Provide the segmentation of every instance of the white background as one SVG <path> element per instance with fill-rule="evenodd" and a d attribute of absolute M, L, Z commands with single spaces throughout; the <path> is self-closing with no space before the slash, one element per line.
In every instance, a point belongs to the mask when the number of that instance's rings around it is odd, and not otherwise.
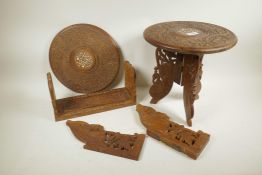
<path fill-rule="evenodd" d="M 262 76 L 262 0 L 221 0 L 217 1 L 205 0 L 191 1 L 165 0 L 157 1 L 149 0 L 145 1 L 139 0 L 76 0 L 72 1 L 60 0 L 0 0 L 0 128 L 0 175 L 35 175 L 58 174 L 69 175 L 76 174 L 80 175 L 131 174 L 232 174 L 262 174 Z M 193 121 L 193 130 L 202 130 L 211 134 L 211 139 L 206 148 L 197 160 L 193 160 L 161 143 L 149 137 L 146 138 L 139 161 L 134 161 L 82 149 L 83 144 L 74 138 L 64 121 L 55 123 L 47 85 L 46 74 L 50 69 L 48 58 L 48 52 L 51 41 L 58 31 L 69 25 L 77 23 L 88 23 L 96 25 L 107 31 L 119 44 L 125 57 L 137 68 L 138 96 L 138 102 L 143 104 L 152 106 L 156 109 L 169 115 L 172 120 L 181 124 L 185 124 L 185 117 L 182 98 L 182 88 L 175 85 L 170 94 L 156 105 L 149 105 L 150 98 L 148 91 L 155 63 L 154 52 L 155 48 L 144 41 L 142 34 L 144 29 L 148 26 L 155 23 L 174 20 L 188 20 L 208 22 L 223 26 L 231 30 L 238 36 L 239 42 L 234 48 L 228 51 L 215 54 L 205 55 L 204 60 L 202 87 L 199 100 L 195 102 L 195 117 Z M 136 132 L 144 133 L 145 129 L 140 122 L 134 106 L 112 111 L 82 117 L 74 119 L 103 125 L 107 130 L 118 131 L 131 134 Z M 58 98 L 74 95 L 70 90 L 65 88 L 53 77 Z M 117 87 L 124 86 L 122 81 Z"/>

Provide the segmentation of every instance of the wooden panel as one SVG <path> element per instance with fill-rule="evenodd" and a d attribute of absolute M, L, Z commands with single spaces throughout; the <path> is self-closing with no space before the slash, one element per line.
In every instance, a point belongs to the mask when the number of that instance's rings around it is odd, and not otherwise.
<path fill-rule="evenodd" d="M 95 151 L 109 154 L 134 160 L 138 160 L 139 156 L 140 153 L 144 142 L 145 136 L 144 134 L 136 134 L 132 135 L 117 133 L 119 132 L 105 131 L 102 125 L 90 124 L 80 121 L 72 121 L 68 120 L 67 123 L 76 138 L 85 143 L 84 148 L 86 149 Z"/>
<path fill-rule="evenodd" d="M 184 153 L 193 159 L 197 159 L 197 158 L 205 147 L 209 140 L 210 135 L 201 131 L 196 132 L 186 128 L 183 126 L 169 120 L 169 118 L 166 114 L 155 111 L 153 108 L 145 106 L 138 104 L 136 108 L 140 116 L 141 123 L 147 128 L 147 134 L 152 137 L 158 140 L 163 142 L 169 146 L 179 151 Z"/>

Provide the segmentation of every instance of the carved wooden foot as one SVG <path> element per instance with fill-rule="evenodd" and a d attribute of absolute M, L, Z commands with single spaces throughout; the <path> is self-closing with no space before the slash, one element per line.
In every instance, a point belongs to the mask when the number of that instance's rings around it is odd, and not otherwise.
<path fill-rule="evenodd" d="M 156 57 L 157 65 L 154 72 L 153 77 L 153 84 L 150 89 L 149 92 L 152 98 L 151 103 L 155 104 L 169 93 L 172 87 L 173 83 L 173 81 L 180 82 L 181 77 L 182 61 L 182 55 L 178 53 L 168 51 L 158 48 L 156 50 Z"/>
<path fill-rule="evenodd" d="M 192 123 L 191 119 L 193 118 L 194 112 L 194 107 L 193 105 L 195 100 L 199 98 L 198 93 L 200 92 L 201 86 L 201 82 L 200 82 L 202 74 L 202 61 L 203 55 L 186 55 L 185 53 L 184 58 L 183 74 L 182 81 L 182 85 L 184 86 L 184 90 L 183 94 L 185 111 L 187 120 L 187 124 L 192 127 Z"/>

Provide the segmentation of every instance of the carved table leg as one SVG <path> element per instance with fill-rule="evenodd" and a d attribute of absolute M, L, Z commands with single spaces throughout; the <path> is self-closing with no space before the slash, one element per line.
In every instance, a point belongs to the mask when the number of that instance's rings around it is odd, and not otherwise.
<path fill-rule="evenodd" d="M 155 70 L 153 76 L 153 84 L 150 89 L 149 92 L 152 98 L 151 103 L 155 104 L 164 97 L 168 94 L 172 87 L 174 81 L 178 82 L 181 78 L 182 62 L 182 55 L 176 52 L 173 52 L 167 51 L 163 49 L 157 48 L 156 51 L 156 57 L 157 65 L 154 70 Z"/>
<path fill-rule="evenodd" d="M 186 112 L 187 124 L 192 127 L 192 123 L 191 119 L 193 118 L 194 112 L 194 107 L 193 105 L 195 100 L 199 98 L 198 93 L 200 92 L 201 86 L 201 82 L 200 82 L 202 74 L 202 61 L 203 55 L 193 55 L 185 54 L 184 57 L 184 65 L 183 70 L 182 85 L 184 86 L 184 90 L 183 94 L 185 111 Z"/>

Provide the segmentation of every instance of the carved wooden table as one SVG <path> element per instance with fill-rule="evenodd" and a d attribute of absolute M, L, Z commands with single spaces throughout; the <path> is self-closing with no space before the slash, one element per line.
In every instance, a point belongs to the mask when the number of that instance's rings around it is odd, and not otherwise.
<path fill-rule="evenodd" d="M 156 59 L 157 65 L 155 68 L 153 76 L 153 84 L 150 89 L 149 92 L 152 98 L 151 103 L 155 104 L 157 102 L 168 94 L 172 87 L 173 81 L 182 86 L 184 86 L 183 98 L 188 126 L 192 126 L 192 120 L 194 113 L 194 101 L 199 98 L 198 94 L 201 88 L 202 64 L 203 55 L 227 50 L 233 47 L 237 42 L 237 38 L 234 33 L 220 26 L 201 22 L 179 21 L 175 21 L 173 22 L 166 22 L 153 25 L 147 28 L 144 32 L 144 37 L 146 41 L 157 47 L 156 52 Z"/>

